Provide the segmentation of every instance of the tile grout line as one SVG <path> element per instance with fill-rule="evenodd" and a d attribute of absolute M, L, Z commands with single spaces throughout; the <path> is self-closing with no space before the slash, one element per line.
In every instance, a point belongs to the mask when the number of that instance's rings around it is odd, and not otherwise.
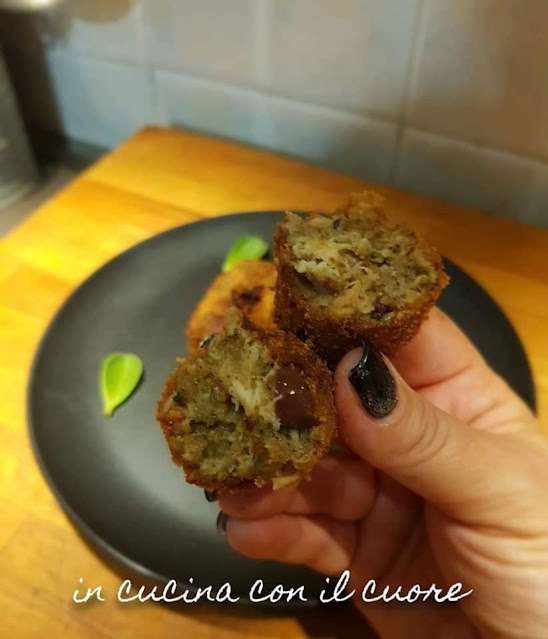
<path fill-rule="evenodd" d="M 269 28 L 270 4 L 270 0 L 256 0 L 254 7 L 254 57 L 255 79 L 258 86 L 266 85 L 270 86 L 270 71 L 269 48 L 270 31 Z"/>
<path fill-rule="evenodd" d="M 394 125 L 396 121 L 389 117 L 376 114 L 368 114 L 336 107 L 323 103 L 319 103 L 311 102 L 287 95 L 268 92 L 258 87 L 230 84 L 220 80 L 211 79 L 210 77 L 200 76 L 191 72 L 181 71 L 174 71 L 170 69 L 154 67 L 157 72 L 175 76 L 181 79 L 206 85 L 210 88 L 216 88 L 220 90 L 230 90 L 238 93 L 247 94 L 280 101 L 304 107 L 308 107 L 329 113 L 333 115 L 341 115 L 354 120 L 369 121 L 390 125 Z"/>
<path fill-rule="evenodd" d="M 410 96 L 412 87 L 417 73 L 418 61 L 418 48 L 420 39 L 424 28 L 425 18 L 425 0 L 419 0 L 416 10 L 413 26 L 414 34 L 407 62 L 403 95 L 401 105 L 400 117 L 397 124 L 397 130 L 392 165 L 388 177 L 388 183 L 395 186 L 396 178 L 406 125 L 411 100 Z"/>
<path fill-rule="evenodd" d="M 139 44 L 140 45 L 141 63 L 136 65 L 144 69 L 147 75 L 147 82 L 150 93 L 150 105 L 152 122 L 150 124 L 159 125 L 163 120 L 163 114 L 161 109 L 159 92 L 155 73 L 155 69 L 151 62 L 146 41 L 144 24 L 146 19 L 145 12 L 146 11 L 143 0 L 137 0 L 137 24 Z"/>
<path fill-rule="evenodd" d="M 255 0 L 254 9 L 254 60 L 255 88 L 251 89 L 255 94 L 252 123 L 251 122 L 252 140 L 259 141 L 267 131 L 268 145 L 273 146 L 275 137 L 271 122 L 267 115 L 267 107 L 264 89 L 270 86 L 271 81 L 270 66 L 270 36 L 269 19 L 271 11 L 270 0 Z"/>

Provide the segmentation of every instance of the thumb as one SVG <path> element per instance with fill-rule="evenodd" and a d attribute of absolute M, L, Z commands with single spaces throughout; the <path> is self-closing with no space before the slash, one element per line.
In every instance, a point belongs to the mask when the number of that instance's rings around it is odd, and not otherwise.
<path fill-rule="evenodd" d="M 501 490 L 506 489 L 504 477 L 508 475 L 508 456 L 499 444 L 498 436 L 475 429 L 435 407 L 408 386 L 395 370 L 372 345 L 366 345 L 364 350 L 355 350 L 345 356 L 335 371 L 335 398 L 339 416 L 340 433 L 347 446 L 372 466 L 381 470 L 446 513 L 459 517 L 468 517 L 475 512 L 485 512 L 485 499 L 493 496 L 493 475 L 498 478 L 497 484 Z"/>

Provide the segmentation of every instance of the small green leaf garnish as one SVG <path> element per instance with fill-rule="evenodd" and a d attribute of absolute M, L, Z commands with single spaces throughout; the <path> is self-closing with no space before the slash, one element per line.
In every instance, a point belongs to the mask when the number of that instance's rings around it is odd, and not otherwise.
<path fill-rule="evenodd" d="M 103 411 L 105 416 L 110 416 L 116 408 L 126 400 L 134 391 L 143 373 L 143 365 L 141 360 L 136 354 L 114 352 L 105 357 L 101 366 L 99 383 L 103 405 Z"/>
<path fill-rule="evenodd" d="M 222 271 L 226 272 L 234 267 L 238 263 L 244 260 L 256 260 L 262 258 L 267 252 L 269 247 L 268 243 L 258 236 L 240 236 L 233 244 L 222 265 Z"/>

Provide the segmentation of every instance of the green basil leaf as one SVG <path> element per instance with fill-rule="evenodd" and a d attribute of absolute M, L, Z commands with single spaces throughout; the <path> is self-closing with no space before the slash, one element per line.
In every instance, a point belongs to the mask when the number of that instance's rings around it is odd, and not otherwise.
<path fill-rule="evenodd" d="M 268 250 L 269 246 L 261 237 L 255 236 L 240 236 L 234 243 L 226 256 L 222 266 L 222 271 L 227 271 L 231 269 L 238 263 L 244 260 L 252 260 L 262 258 Z"/>
<path fill-rule="evenodd" d="M 115 352 L 108 355 L 102 362 L 100 373 L 100 388 L 103 405 L 103 411 L 105 416 L 110 416 L 116 408 L 126 400 L 133 392 L 142 376 L 143 370 L 143 365 L 141 360 L 136 354 Z"/>

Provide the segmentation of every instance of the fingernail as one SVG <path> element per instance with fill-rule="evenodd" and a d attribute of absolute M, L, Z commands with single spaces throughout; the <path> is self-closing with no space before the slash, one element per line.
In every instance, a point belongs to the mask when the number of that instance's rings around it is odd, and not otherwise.
<path fill-rule="evenodd" d="M 217 531 L 221 534 L 226 534 L 226 531 L 228 519 L 227 515 L 222 511 L 220 511 L 217 517 L 216 524 Z"/>
<path fill-rule="evenodd" d="M 397 403 L 397 387 L 395 381 L 380 352 L 368 342 L 364 342 L 363 354 L 359 362 L 349 373 L 349 379 L 355 390 L 364 408 L 369 415 L 375 418 L 385 418 L 392 412 Z"/>
<path fill-rule="evenodd" d="M 217 501 L 218 497 L 217 495 L 217 491 L 213 490 L 213 491 L 204 490 L 204 494 L 207 501 L 209 502 L 213 502 Z"/>

